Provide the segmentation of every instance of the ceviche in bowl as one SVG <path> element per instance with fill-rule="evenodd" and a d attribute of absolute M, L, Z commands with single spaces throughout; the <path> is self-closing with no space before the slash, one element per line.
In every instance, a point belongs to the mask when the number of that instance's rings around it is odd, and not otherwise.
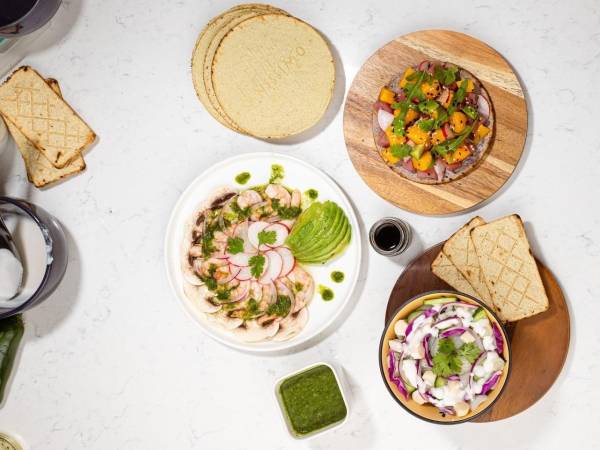
<path fill-rule="evenodd" d="M 482 302 L 468 295 L 451 291 L 436 291 L 422 294 L 408 301 L 398 309 L 384 330 L 380 346 L 380 369 L 388 390 L 400 405 L 417 417 L 436 423 L 458 423 L 469 421 L 487 411 L 502 393 L 510 372 L 510 348 L 505 329 L 494 313 Z"/>

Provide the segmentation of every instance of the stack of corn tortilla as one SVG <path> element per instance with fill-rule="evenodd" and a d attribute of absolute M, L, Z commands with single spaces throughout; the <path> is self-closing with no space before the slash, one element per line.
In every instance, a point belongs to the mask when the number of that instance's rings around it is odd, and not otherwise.
<path fill-rule="evenodd" d="M 59 84 L 55 79 L 44 79 L 32 67 L 24 66 L 16 70 L 0 87 L 0 120 L 4 120 L 24 160 L 29 181 L 37 187 L 42 187 L 83 171 L 86 166 L 82 153 L 95 139 L 96 135 L 91 129 L 63 99 Z"/>
<path fill-rule="evenodd" d="M 335 82 L 335 67 L 331 51 L 322 36 L 311 26 L 280 9 L 265 4 L 242 4 L 228 10 L 211 20 L 202 31 L 196 43 L 192 58 L 192 76 L 195 89 L 200 100 L 212 116 L 222 124 L 235 131 L 265 139 L 277 139 L 297 134 L 316 124 L 324 114 L 330 102 Z"/>

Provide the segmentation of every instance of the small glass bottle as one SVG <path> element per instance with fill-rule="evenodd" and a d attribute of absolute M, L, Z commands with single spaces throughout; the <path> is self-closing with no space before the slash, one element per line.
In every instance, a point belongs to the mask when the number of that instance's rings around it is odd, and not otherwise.
<path fill-rule="evenodd" d="M 369 234 L 369 239 L 372 246 L 378 253 L 387 256 L 395 256 L 401 254 L 407 249 L 411 242 L 412 232 L 410 227 L 406 222 L 394 217 L 386 217 L 379 220 L 372 225 Z"/>

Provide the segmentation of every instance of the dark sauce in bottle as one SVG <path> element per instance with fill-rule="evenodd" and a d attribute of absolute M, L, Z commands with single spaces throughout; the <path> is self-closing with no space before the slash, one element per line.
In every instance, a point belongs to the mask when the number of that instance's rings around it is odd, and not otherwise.
<path fill-rule="evenodd" d="M 399 244 L 401 239 L 401 235 L 400 231 L 396 225 L 391 223 L 387 223 L 380 226 L 375 230 L 374 237 L 375 242 L 377 246 L 383 250 L 387 251 L 391 251 L 395 249 Z"/>
<path fill-rule="evenodd" d="M 369 234 L 370 243 L 375 250 L 382 255 L 391 256 L 398 255 L 405 251 L 410 244 L 412 232 L 409 226 L 406 222 L 394 217 L 386 217 L 376 222 L 371 228 Z"/>

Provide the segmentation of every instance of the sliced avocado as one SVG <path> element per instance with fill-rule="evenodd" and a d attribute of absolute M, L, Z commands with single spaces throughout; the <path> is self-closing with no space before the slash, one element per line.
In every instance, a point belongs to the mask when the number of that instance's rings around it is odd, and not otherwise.
<path fill-rule="evenodd" d="M 437 305 L 455 302 L 457 301 L 456 297 L 446 297 L 444 298 L 440 298 L 425 300 L 422 304 L 429 305 Z"/>
<path fill-rule="evenodd" d="M 324 263 L 341 253 L 348 245 L 351 239 L 351 228 L 346 219 L 345 222 L 345 231 L 337 235 L 330 244 L 317 252 L 302 259 L 299 259 L 300 262 L 313 263 Z"/>
<path fill-rule="evenodd" d="M 292 229 L 287 239 L 287 242 L 295 253 L 301 253 L 307 250 L 307 248 L 318 244 L 322 236 L 330 231 L 330 227 L 335 222 L 338 213 L 337 206 L 332 202 L 324 202 L 326 203 L 315 202 L 306 210 L 300 215 L 296 223 Z"/>
<path fill-rule="evenodd" d="M 424 149 L 424 145 L 422 144 L 418 144 L 414 146 L 410 153 L 410 155 L 414 158 L 418 160 L 421 156 L 423 153 Z"/>
<path fill-rule="evenodd" d="M 294 252 L 295 256 L 300 259 L 307 257 L 319 250 L 323 245 L 324 242 L 329 242 L 341 233 L 343 233 L 344 221 L 344 215 L 342 210 L 336 207 L 334 215 L 329 215 L 331 223 L 325 226 L 307 241 L 304 241 L 303 245 Z"/>
<path fill-rule="evenodd" d="M 480 307 L 480 308 L 477 309 L 473 315 L 473 321 L 478 321 L 483 319 L 486 318 L 486 314 L 484 309 Z"/>
<path fill-rule="evenodd" d="M 439 388 L 444 386 L 447 384 L 447 380 L 444 378 L 440 376 L 438 376 L 435 381 L 434 386 L 434 387 Z"/>

